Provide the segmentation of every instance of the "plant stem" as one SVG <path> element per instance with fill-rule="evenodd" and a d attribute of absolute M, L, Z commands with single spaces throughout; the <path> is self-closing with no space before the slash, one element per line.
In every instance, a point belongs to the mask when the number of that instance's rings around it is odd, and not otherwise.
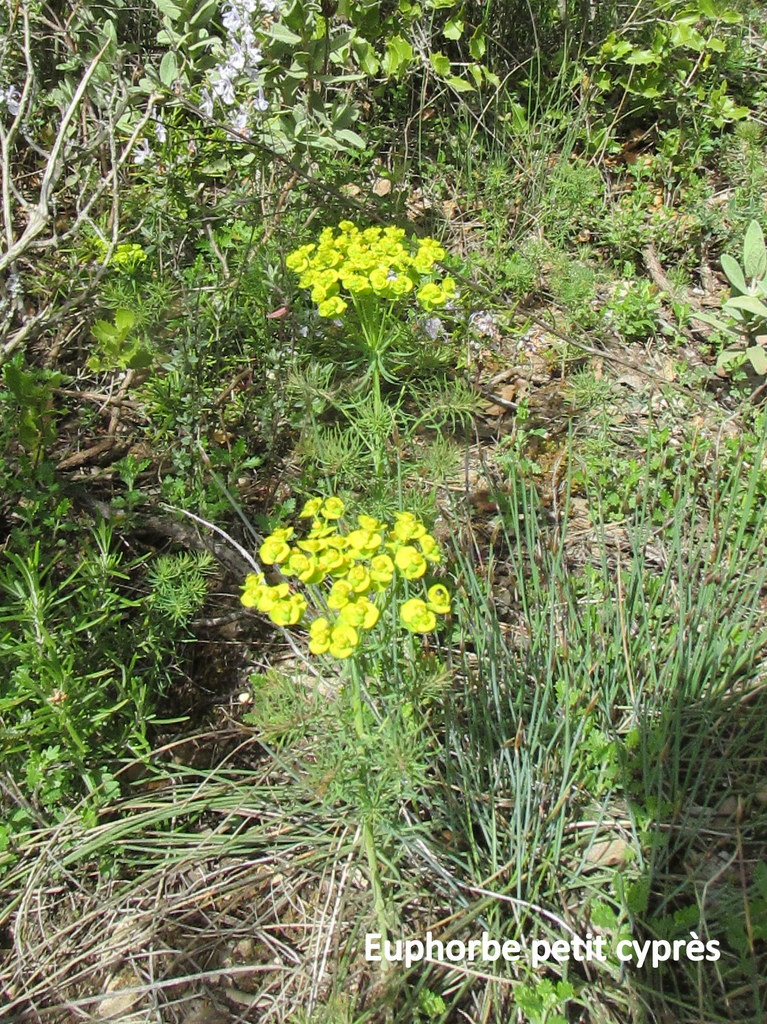
<path fill-rule="evenodd" d="M 380 875 L 374 830 L 368 815 L 366 815 L 362 823 L 362 841 L 366 856 L 373 895 L 373 903 L 382 945 L 388 939 L 388 926 L 384 896 Z M 358 740 L 367 741 L 369 737 L 365 726 L 361 684 L 362 668 L 358 658 L 351 658 L 351 666 L 352 700 L 355 730 Z M 384 956 L 381 961 L 383 972 L 390 970 L 390 965 Z"/>

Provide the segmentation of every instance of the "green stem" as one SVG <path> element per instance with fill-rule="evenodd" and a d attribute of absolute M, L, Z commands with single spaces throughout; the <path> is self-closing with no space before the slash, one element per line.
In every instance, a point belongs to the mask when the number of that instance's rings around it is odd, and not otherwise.
<path fill-rule="evenodd" d="M 379 861 L 376 847 L 375 836 L 370 820 L 366 817 L 362 823 L 362 841 L 367 861 L 373 897 L 373 904 L 382 944 L 388 939 L 388 926 L 385 902 L 379 868 Z M 356 657 L 351 662 L 351 690 L 355 730 L 358 740 L 365 741 L 370 739 L 365 726 L 361 683 L 362 669 Z M 387 971 L 391 966 L 385 958 L 381 961 L 383 972 Z"/>

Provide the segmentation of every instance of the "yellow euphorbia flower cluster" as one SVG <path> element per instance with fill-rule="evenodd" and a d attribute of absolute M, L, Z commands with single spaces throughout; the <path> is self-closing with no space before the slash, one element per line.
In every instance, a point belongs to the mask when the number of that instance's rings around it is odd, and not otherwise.
<path fill-rule="evenodd" d="M 323 585 L 322 589 L 308 591 L 320 613 L 309 625 L 309 650 L 316 654 L 329 653 L 336 658 L 346 658 L 355 653 L 365 632 L 374 628 L 379 619 L 381 607 L 389 598 L 398 578 L 410 581 L 422 580 L 430 564 L 439 564 L 442 558 L 437 541 L 411 512 L 398 513 L 392 526 L 366 515 L 358 515 L 355 529 L 341 529 L 344 503 L 336 497 L 309 499 L 299 517 L 312 520 L 310 529 L 300 536 L 293 527 L 281 527 L 266 537 L 258 552 L 262 563 L 277 567 L 285 580 L 294 580 L 311 588 Z M 247 576 L 241 603 L 267 615 L 275 625 L 288 626 L 301 622 L 310 606 L 305 595 L 287 581 L 269 585 L 262 573 Z M 425 633 L 436 629 L 437 617 L 449 614 L 451 607 L 450 591 L 441 583 L 423 589 L 422 596 L 405 599 L 398 612 L 401 623 L 412 633 Z"/>
<path fill-rule="evenodd" d="M 422 279 L 433 272 L 434 263 L 445 258 L 445 250 L 432 238 L 413 239 L 414 244 L 411 248 L 403 244 L 406 232 L 396 227 L 360 229 L 350 221 L 340 221 L 336 235 L 331 227 L 321 231 L 318 242 L 301 246 L 287 257 L 286 265 L 298 275 L 300 287 L 309 289 L 321 317 L 337 317 L 347 309 L 348 303 L 342 296 L 342 291 L 353 297 L 372 294 L 392 302 L 416 289 L 416 299 L 424 309 L 430 310 L 443 305 L 455 294 L 456 287 L 453 278 L 447 276 L 440 281 Z"/>

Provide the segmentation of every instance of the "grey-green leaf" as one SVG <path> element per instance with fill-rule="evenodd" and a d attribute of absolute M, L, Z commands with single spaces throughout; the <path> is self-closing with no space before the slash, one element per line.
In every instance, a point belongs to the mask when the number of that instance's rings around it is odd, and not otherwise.
<path fill-rule="evenodd" d="M 163 85 L 169 88 L 175 83 L 178 77 L 178 66 L 176 54 L 171 51 L 165 53 L 160 63 L 159 72 L 160 79 Z"/>
<path fill-rule="evenodd" d="M 747 229 L 744 240 L 744 267 L 746 277 L 751 278 L 762 279 L 767 271 L 767 251 L 762 230 L 758 221 L 752 219 Z"/>
<path fill-rule="evenodd" d="M 732 297 L 725 302 L 723 307 L 725 310 L 735 308 L 753 314 L 753 315 L 767 319 L 767 305 L 754 295 L 742 295 Z"/>
<path fill-rule="evenodd" d="M 745 354 L 756 373 L 763 375 L 767 374 L 767 350 L 760 345 L 755 345 L 746 349 Z"/>
<path fill-rule="evenodd" d="M 731 285 L 741 294 L 747 292 L 748 288 L 744 275 L 737 261 L 730 255 L 724 254 L 721 258 L 721 265 Z"/>

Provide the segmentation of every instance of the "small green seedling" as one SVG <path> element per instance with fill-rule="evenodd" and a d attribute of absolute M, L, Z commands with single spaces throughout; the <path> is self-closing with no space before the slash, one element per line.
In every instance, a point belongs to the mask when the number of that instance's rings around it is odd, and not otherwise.
<path fill-rule="evenodd" d="M 135 324 L 135 316 L 131 310 L 119 307 L 115 312 L 114 323 L 102 320 L 95 321 L 91 329 L 94 339 L 98 342 L 101 349 L 100 353 L 92 355 L 88 360 L 88 366 L 92 371 L 139 369 L 151 366 L 153 359 L 153 355 L 149 348 L 131 335 Z"/>

